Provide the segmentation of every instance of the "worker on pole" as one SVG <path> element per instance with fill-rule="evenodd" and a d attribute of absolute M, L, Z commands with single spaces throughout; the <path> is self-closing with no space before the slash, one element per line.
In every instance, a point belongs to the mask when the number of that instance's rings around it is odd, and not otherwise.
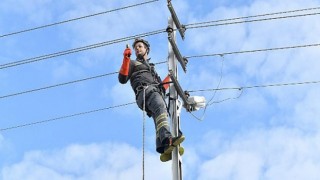
<path fill-rule="evenodd" d="M 136 102 L 139 108 L 146 111 L 148 116 L 153 118 L 155 126 L 156 134 L 156 151 L 161 154 L 160 158 L 162 162 L 168 161 L 172 159 L 172 152 L 174 148 L 179 145 L 183 142 L 185 138 L 180 131 L 179 135 L 177 137 L 173 137 L 170 131 L 170 128 L 168 120 L 169 114 L 168 116 L 167 105 L 164 98 L 166 89 L 169 85 L 163 83 L 161 79 L 156 72 L 154 64 L 150 62 L 150 58 L 147 57 L 150 51 L 150 47 L 149 42 L 143 39 L 139 38 L 134 41 L 132 46 L 135 52 L 136 60 L 130 60 L 131 53 L 131 49 L 127 46 L 123 54 L 123 62 L 119 72 L 118 78 L 120 83 L 125 84 L 129 80 L 136 97 Z M 165 80 L 169 80 L 166 77 Z"/>

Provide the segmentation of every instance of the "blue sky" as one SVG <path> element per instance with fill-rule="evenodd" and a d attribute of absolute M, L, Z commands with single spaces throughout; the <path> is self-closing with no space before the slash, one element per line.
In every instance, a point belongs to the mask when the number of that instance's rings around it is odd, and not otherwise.
<path fill-rule="evenodd" d="M 184 144 L 183 169 L 184 179 L 227 179 L 247 180 L 266 179 L 315 179 L 319 178 L 320 123 L 319 84 L 245 89 L 238 99 L 240 91 L 230 90 L 192 93 L 192 95 L 201 95 L 216 102 L 230 98 L 229 100 L 209 106 L 205 112 L 203 121 L 198 121 L 190 114 L 183 110 L 181 116 L 181 127 L 186 137 Z M 0 132 L 0 180 L 35 180 L 47 178 L 58 180 L 140 179 L 142 174 L 142 113 L 135 104 L 123 107 Z M 0 64 L 16 61 L 138 34 L 166 28 L 169 15 L 165 0 L 141 6 L 76 21 L 33 31 L 0 38 Z M 188 71 L 185 75 L 179 67 L 179 79 L 183 88 L 187 90 L 212 89 L 218 87 L 235 87 L 281 83 L 319 81 L 319 47 L 310 47 L 287 50 L 217 56 L 189 59 Z M 49 89 L 0 99 L 0 128 L 4 128 L 93 110 L 133 102 L 134 96 L 129 84 L 121 85 L 117 79 L 117 74 Z M 320 43 L 318 15 L 295 18 L 194 29 L 187 29 L 184 42 L 177 36 L 178 46 L 183 56 L 188 56 L 281 47 Z M 122 53 L 128 41 L 98 48 L 10 68 L 0 69 L 0 96 L 6 95 L 112 72 L 118 71 L 122 62 Z M 52 0 L 11 1 L 3 0 L 0 5 L 0 35 L 126 6 L 142 2 L 138 0 L 120 1 L 67 1 L 59 3 Z M 214 1 L 178 1 L 172 1 L 182 24 L 192 23 L 316 7 L 320 6 L 320 0 L 288 0 L 280 1 L 270 0 L 230 1 L 226 0 Z M 155 149 L 153 120 L 148 119 L 146 123 L 146 179 L 171 179 L 171 162 L 161 163 Z M 150 56 L 154 62 L 166 61 L 168 48 L 167 35 L 163 33 L 146 38 L 151 44 Z M 160 75 L 164 78 L 168 72 L 167 64 L 158 64 L 157 68 Z M 194 114 L 200 118 L 203 114 L 202 110 Z M 302 13 L 320 12 L 314 10 Z"/>

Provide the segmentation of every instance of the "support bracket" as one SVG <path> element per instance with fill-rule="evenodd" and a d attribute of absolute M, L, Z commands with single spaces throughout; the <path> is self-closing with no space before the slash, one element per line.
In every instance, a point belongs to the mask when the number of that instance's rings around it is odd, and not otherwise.
<path fill-rule="evenodd" d="M 168 34 L 168 39 L 172 47 L 174 53 L 177 59 L 182 67 L 182 68 L 186 74 L 186 66 L 188 62 L 187 58 L 183 57 L 182 56 L 177 46 L 173 37 L 173 28 L 170 26 L 168 26 L 166 30 Z"/>
<path fill-rule="evenodd" d="M 174 76 L 172 70 L 169 70 L 169 75 L 178 94 L 181 98 L 183 102 L 183 106 L 185 107 L 188 112 L 192 111 L 194 106 L 196 105 L 192 103 L 188 100 L 188 98 L 187 93 L 183 91 L 178 81 Z"/>
<path fill-rule="evenodd" d="M 177 28 L 178 29 L 182 39 L 184 40 L 184 36 L 185 37 L 184 35 L 186 30 L 186 27 L 180 23 L 179 19 L 178 18 L 172 5 L 171 0 L 167 0 L 168 4 L 167 5 L 172 16 L 174 22 Z"/>

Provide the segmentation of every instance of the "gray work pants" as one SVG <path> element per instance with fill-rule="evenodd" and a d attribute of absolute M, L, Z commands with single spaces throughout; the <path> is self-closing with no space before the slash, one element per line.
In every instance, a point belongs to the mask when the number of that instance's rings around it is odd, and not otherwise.
<path fill-rule="evenodd" d="M 153 118 L 155 126 L 156 132 L 156 148 L 157 152 L 162 153 L 163 153 L 166 142 L 165 141 L 171 136 L 168 119 L 167 107 L 163 97 L 156 86 L 149 85 L 145 90 L 145 92 L 143 89 L 138 92 L 136 97 L 136 101 L 139 108 L 143 110 L 144 96 L 144 91 L 145 93 L 145 109 L 148 114 L 148 116 Z"/>

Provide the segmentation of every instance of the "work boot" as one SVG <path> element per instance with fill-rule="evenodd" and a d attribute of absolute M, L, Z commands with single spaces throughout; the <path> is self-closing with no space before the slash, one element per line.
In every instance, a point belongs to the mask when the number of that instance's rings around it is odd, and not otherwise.
<path fill-rule="evenodd" d="M 175 147 L 176 147 L 181 144 L 184 140 L 185 139 L 184 135 L 181 134 L 177 137 L 171 137 L 167 138 L 166 142 L 167 141 L 164 145 L 167 147 L 164 148 L 164 152 L 161 154 L 171 154 L 171 153 Z"/>
<path fill-rule="evenodd" d="M 168 154 L 163 153 L 160 155 L 160 159 L 162 162 L 166 162 L 172 160 L 172 151 Z M 181 146 L 179 146 L 179 154 L 181 157 L 184 153 L 184 148 Z"/>

